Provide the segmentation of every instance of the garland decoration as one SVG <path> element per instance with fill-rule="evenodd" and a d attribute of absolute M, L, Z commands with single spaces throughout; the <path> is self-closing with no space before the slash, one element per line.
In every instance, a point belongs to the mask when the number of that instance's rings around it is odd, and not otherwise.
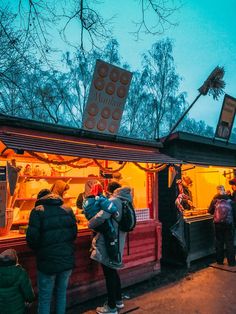
<path fill-rule="evenodd" d="M 67 165 L 63 166 L 64 169 L 59 168 L 61 167 L 61 165 L 57 166 L 58 165 L 49 164 L 50 168 L 59 173 L 66 173 L 70 171 L 71 171 L 71 167 Z"/>
<path fill-rule="evenodd" d="M 64 173 L 69 171 L 72 169 L 65 170 L 59 169 L 55 166 L 59 166 L 64 165 L 68 166 L 72 168 L 79 168 L 79 169 L 88 167 L 94 163 L 103 171 L 105 172 L 112 173 L 118 172 L 124 168 L 126 166 L 127 162 L 123 162 L 121 166 L 114 170 L 104 167 L 103 166 L 97 159 L 93 159 L 92 161 L 87 162 L 83 164 L 75 164 L 83 158 L 77 157 L 66 161 L 66 160 L 61 161 L 53 160 L 50 159 L 45 157 L 40 156 L 39 154 L 31 151 L 27 152 L 33 157 L 39 160 L 49 164 L 51 168 L 59 172 Z M 133 164 L 143 171 L 151 173 L 156 173 L 160 171 L 161 171 L 167 167 L 167 164 L 163 164 L 157 165 L 153 168 L 146 168 L 142 166 L 138 163 L 137 162 L 133 162 Z"/>
<path fill-rule="evenodd" d="M 128 162 L 124 162 L 121 166 L 114 170 L 112 170 L 108 168 L 102 166 L 102 164 L 95 159 L 93 159 L 94 163 L 103 171 L 105 172 L 112 173 L 118 172 L 124 168 L 127 163 Z"/>
<path fill-rule="evenodd" d="M 37 158 L 37 159 L 46 163 L 48 163 L 56 165 L 69 165 L 74 162 L 76 162 L 82 159 L 80 158 L 82 157 L 78 157 L 65 161 L 64 159 L 63 161 L 51 160 L 49 158 L 43 157 L 36 153 L 31 151 L 27 151 L 31 156 Z"/>
<path fill-rule="evenodd" d="M 140 169 L 146 172 L 155 173 L 159 172 L 163 170 L 167 167 L 167 164 L 161 164 L 157 166 L 156 166 L 153 168 L 146 168 L 142 166 L 138 163 L 137 162 L 133 162 L 134 165 L 136 166 Z"/>

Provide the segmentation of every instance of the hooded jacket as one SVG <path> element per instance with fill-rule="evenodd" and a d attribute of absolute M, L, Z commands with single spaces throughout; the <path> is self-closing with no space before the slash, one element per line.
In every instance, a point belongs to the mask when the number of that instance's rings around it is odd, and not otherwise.
<path fill-rule="evenodd" d="M 208 213 L 212 214 L 213 215 L 214 215 L 215 209 L 215 205 L 218 199 L 223 199 L 228 200 L 231 198 L 226 194 L 221 194 L 219 193 L 215 195 L 212 200 L 208 209 Z"/>
<path fill-rule="evenodd" d="M 54 274 L 74 268 L 74 253 L 75 249 L 74 244 L 77 234 L 77 229 L 76 218 L 71 208 L 67 208 L 63 205 L 63 201 L 60 196 L 53 194 L 49 194 L 36 201 L 35 207 L 31 212 L 26 237 L 27 242 L 30 248 L 34 250 L 36 253 L 37 266 L 38 270 L 46 274 Z"/>
<path fill-rule="evenodd" d="M 113 219 L 113 225 L 118 238 L 119 238 L 119 248 L 121 259 L 121 263 L 116 265 L 111 265 L 109 262 L 109 258 L 106 251 L 106 248 L 103 234 L 98 232 L 92 241 L 91 255 L 90 257 L 94 260 L 111 268 L 117 269 L 122 267 L 123 265 L 122 261 L 124 248 L 125 245 L 126 233 L 119 230 L 117 221 L 119 222 L 121 218 L 122 212 L 122 201 L 127 200 L 132 203 L 132 199 L 131 190 L 129 187 L 122 187 L 115 190 L 112 196 L 109 200 L 115 205 L 119 214 L 115 221 Z M 111 214 L 101 209 L 93 218 L 91 218 L 88 225 L 90 229 L 95 229 L 105 221 L 105 219 L 111 219 Z M 119 231 L 119 236 L 118 234 Z"/>
<path fill-rule="evenodd" d="M 25 313 L 25 302 L 32 302 L 34 299 L 34 294 L 29 277 L 26 271 L 17 263 L 17 259 L 12 255 L 7 252 L 11 250 L 7 250 L 0 254 L 0 314 L 21 314 Z"/>

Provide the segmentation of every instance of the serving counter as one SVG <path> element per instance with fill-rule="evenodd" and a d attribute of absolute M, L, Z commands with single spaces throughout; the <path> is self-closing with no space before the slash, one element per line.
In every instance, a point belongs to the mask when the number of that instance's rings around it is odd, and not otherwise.
<path fill-rule="evenodd" d="M 212 215 L 208 214 L 203 215 L 184 217 L 185 226 L 184 224 L 185 231 L 184 229 L 187 248 L 187 256 L 186 261 L 189 268 L 191 262 L 198 259 L 211 254 L 215 253 L 214 238 L 214 227 Z"/>
<path fill-rule="evenodd" d="M 127 239 L 124 254 L 124 261 L 125 267 L 120 272 L 122 284 L 123 287 L 145 280 L 156 274 L 160 271 L 161 245 L 160 246 L 161 224 L 154 220 L 149 220 L 138 223 L 134 231 L 130 233 Z M 76 265 L 71 276 L 68 289 L 68 307 L 92 298 L 96 297 L 105 293 L 105 286 L 104 277 L 100 265 L 96 262 L 90 259 L 89 254 L 92 237 L 91 231 L 83 229 L 78 231 L 78 236 L 76 242 Z M 0 238 L 0 246 L 1 250 L 9 248 L 14 248 L 18 253 L 20 264 L 26 269 L 30 276 L 34 287 L 37 293 L 36 278 L 36 264 L 34 252 L 29 249 L 26 243 L 25 236 L 18 233 L 18 231 L 11 231 L 8 235 Z"/>
<path fill-rule="evenodd" d="M 0 114 L 0 252 L 8 248 L 15 248 L 19 257 L 19 261 L 29 274 L 37 293 L 36 276 L 36 264 L 34 252 L 29 249 L 26 243 L 25 234 L 31 210 L 34 208 L 38 193 L 42 189 L 50 189 L 59 180 L 69 185 L 69 189 L 63 196 L 65 205 L 71 207 L 75 214 L 78 224 L 78 236 L 76 242 L 76 265 L 71 276 L 68 289 L 68 306 L 102 295 L 105 291 L 104 277 L 100 265 L 90 259 L 90 248 L 92 237 L 91 231 L 87 229 L 87 222 L 77 201 L 78 197 L 85 192 L 87 181 L 96 179 L 103 185 L 105 193 L 110 181 L 117 180 L 123 186 L 129 186 L 132 192 L 134 205 L 138 222 L 134 231 L 130 232 L 127 238 L 124 255 L 124 268 L 120 270 L 121 279 L 123 287 L 134 284 L 149 278 L 160 272 L 160 262 L 162 254 L 162 225 L 158 218 L 158 173 L 171 164 L 179 161 L 159 153 L 160 142 L 154 141 L 143 141 L 91 133 L 82 130 L 28 120 L 4 116 Z M 115 174 L 119 174 L 118 178 Z"/>

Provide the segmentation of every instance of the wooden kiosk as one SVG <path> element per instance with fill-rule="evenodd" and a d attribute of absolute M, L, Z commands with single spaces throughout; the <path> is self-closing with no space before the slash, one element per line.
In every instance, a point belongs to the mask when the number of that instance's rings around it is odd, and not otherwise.
<path fill-rule="evenodd" d="M 0 215 L 1 219 L 0 232 L 0 252 L 10 247 L 17 250 L 20 262 L 30 274 L 34 286 L 36 287 L 36 267 L 34 254 L 27 246 L 25 238 L 25 231 L 27 227 L 30 211 L 34 206 L 37 193 L 43 188 L 49 188 L 58 179 L 65 180 L 71 186 L 64 200 L 75 212 L 78 222 L 78 236 L 76 244 L 76 267 L 73 272 L 68 289 L 68 301 L 69 305 L 75 304 L 105 293 L 105 286 L 100 266 L 89 258 L 89 250 L 92 236 L 91 231 L 87 229 L 87 223 L 82 213 L 76 206 L 76 198 L 84 189 L 84 185 L 88 177 L 94 176 L 106 185 L 112 178 L 115 171 L 121 174 L 120 181 L 121 185 L 129 185 L 133 188 L 134 202 L 138 222 L 135 229 L 130 235 L 126 244 L 124 260 L 125 266 L 121 271 L 122 286 L 127 286 L 144 280 L 160 272 L 160 265 L 162 242 L 161 224 L 158 218 L 158 190 L 157 173 L 169 164 L 175 164 L 177 160 L 160 153 L 159 148 L 163 145 L 159 142 L 153 141 L 148 142 L 114 136 L 92 133 L 77 129 L 17 118 L 0 115 L 0 148 L 1 190 Z M 18 171 L 17 179 L 13 188 L 8 167 L 14 164 Z"/>
<path fill-rule="evenodd" d="M 235 177 L 236 157 L 236 145 L 228 143 L 218 140 L 214 140 L 200 136 L 182 132 L 178 132 L 171 135 L 167 140 L 163 139 L 163 147 L 160 151 L 183 161 L 182 167 L 176 168 L 176 176 L 170 188 L 167 188 L 168 182 L 168 168 L 159 173 L 159 218 L 162 224 L 163 248 L 163 260 L 173 263 L 181 263 L 185 262 L 189 265 L 192 261 L 211 254 L 215 252 L 214 243 L 214 232 L 213 219 L 211 215 L 207 213 L 208 206 L 216 192 L 216 185 L 224 185 L 225 189 L 231 191 L 229 180 Z M 184 236 L 187 250 L 184 250 L 177 239 L 171 234 L 171 228 L 175 223 L 177 219 L 177 209 L 175 205 L 175 200 L 178 194 L 176 181 L 185 177 L 189 177 L 192 182 L 190 189 L 192 194 L 194 209 L 184 211 Z"/>

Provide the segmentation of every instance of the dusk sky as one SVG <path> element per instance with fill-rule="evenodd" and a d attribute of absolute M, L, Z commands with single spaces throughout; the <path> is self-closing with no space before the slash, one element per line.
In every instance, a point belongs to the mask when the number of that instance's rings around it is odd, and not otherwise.
<path fill-rule="evenodd" d="M 152 44 L 161 39 L 167 37 L 171 38 L 174 43 L 174 47 L 173 54 L 177 72 L 183 79 L 180 88 L 180 92 L 186 91 L 188 95 L 187 99 L 190 104 L 198 94 L 198 89 L 206 79 L 212 70 L 218 65 L 225 68 L 225 78 L 226 85 L 225 92 L 233 97 L 236 97 L 236 20 L 235 16 L 236 8 L 236 0 L 182 0 L 184 5 L 172 16 L 171 21 L 179 25 L 170 27 L 163 35 L 158 35 L 154 36 L 142 34 L 141 39 L 137 42 L 131 32 L 135 31 L 135 26 L 134 21 L 138 21 L 141 16 L 140 2 L 133 0 L 102 0 L 97 6 L 101 14 L 106 18 L 110 18 L 115 15 L 113 22 L 113 37 L 117 39 L 120 45 L 120 53 L 124 61 L 131 65 L 131 70 L 141 69 L 141 55 L 150 48 Z M 190 117 L 194 117 L 197 120 L 203 120 L 208 124 L 215 128 L 218 120 L 222 104 L 223 96 L 218 101 L 214 101 L 212 97 L 208 96 L 202 96 L 190 111 Z M 52 46 L 60 48 L 63 51 L 67 51 L 68 47 L 54 35 L 55 29 L 52 28 L 53 37 L 52 40 Z M 79 38 L 79 29 L 76 29 L 76 23 L 71 30 L 69 37 L 74 38 Z M 17 11 L 17 4 L 19 0 L 12 0 L 11 5 L 15 5 Z M 65 0 L 60 0 L 56 3 L 65 3 Z M 10 0 L 2 0 L 6 3 Z M 149 21 L 152 22 L 151 16 Z"/>
<path fill-rule="evenodd" d="M 230 0 L 223 1 L 217 0 L 186 0 L 181 8 L 173 16 L 173 21 L 178 22 L 178 26 L 172 27 L 161 36 L 154 36 L 143 35 L 139 42 L 132 41 L 132 35 L 128 32 L 135 30 L 135 25 L 131 22 L 138 19 L 137 10 L 137 6 L 138 2 L 123 0 L 119 0 L 119 5 L 115 5 L 116 1 L 105 0 L 104 3 L 104 12 L 108 16 L 110 12 L 117 12 L 118 16 L 114 25 L 114 37 L 119 40 L 121 54 L 126 61 L 131 65 L 133 69 L 137 69 L 140 65 L 141 55 L 145 50 L 149 49 L 154 42 L 167 36 L 174 40 L 174 49 L 173 53 L 175 61 L 177 72 L 183 79 L 181 86 L 181 91 L 186 91 L 188 94 L 187 102 L 191 103 L 198 94 L 198 89 L 210 73 L 217 65 L 225 67 L 225 78 L 226 85 L 225 92 L 233 97 L 236 97 L 236 21 L 235 17 L 236 7 L 236 0 Z M 190 116 L 199 120 L 203 120 L 215 128 L 219 117 L 223 96 L 218 101 L 214 101 L 212 97 L 208 96 L 202 96 L 190 111 Z"/>

